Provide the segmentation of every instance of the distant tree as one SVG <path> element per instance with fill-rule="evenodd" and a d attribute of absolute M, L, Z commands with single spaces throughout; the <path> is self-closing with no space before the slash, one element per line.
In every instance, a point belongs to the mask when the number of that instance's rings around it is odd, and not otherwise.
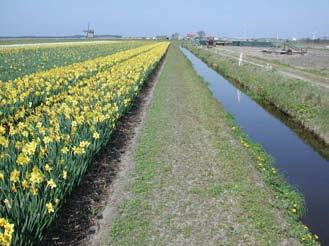
<path fill-rule="evenodd" d="M 201 30 L 197 32 L 198 37 L 201 39 L 205 38 L 206 34 L 205 31 Z"/>
<path fill-rule="evenodd" d="M 178 40 L 179 38 L 179 33 L 174 33 L 173 35 L 172 33 L 171 39 L 174 40 Z"/>

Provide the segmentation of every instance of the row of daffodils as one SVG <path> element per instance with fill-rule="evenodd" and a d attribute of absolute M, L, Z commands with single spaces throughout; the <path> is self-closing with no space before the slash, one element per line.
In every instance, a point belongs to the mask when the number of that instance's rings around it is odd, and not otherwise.
<path fill-rule="evenodd" d="M 86 170 L 92 157 L 109 138 L 116 125 L 117 121 L 130 105 L 133 98 L 137 95 L 142 84 L 148 76 L 154 69 L 168 48 L 168 42 L 163 42 L 121 52 L 111 56 L 97 59 L 83 63 L 32 75 L 18 79 L 10 88 L 14 91 L 7 90 L 6 96 L 1 103 L 1 107 L 14 104 L 17 109 L 6 115 L 0 126 L 0 190 L 0 245 L 31 245 L 41 240 L 45 230 L 53 220 L 65 197 L 79 181 Z M 17 111 L 22 113 L 17 117 Z M 34 100 L 33 96 L 39 98 Z"/>
<path fill-rule="evenodd" d="M 117 53 L 110 56 L 101 57 L 83 62 L 73 64 L 68 66 L 60 67 L 27 75 L 8 82 L 0 82 L 0 119 L 1 121 L 17 112 L 20 114 L 24 114 L 24 110 L 40 104 L 49 96 L 53 95 L 66 90 L 77 82 L 83 79 L 95 76 L 96 73 L 107 70 L 112 66 L 152 48 L 156 44 L 153 44 Z"/>
<path fill-rule="evenodd" d="M 75 63 L 97 58 L 97 57 L 110 55 L 120 51 L 138 47 L 147 44 L 142 41 L 140 41 L 106 42 L 86 42 L 82 43 L 78 42 L 61 44 L 61 45 L 56 44 L 13 47 L 0 47 L 0 80 L 9 81 L 22 76 L 40 71 L 51 69 L 60 66 L 66 66 Z"/>

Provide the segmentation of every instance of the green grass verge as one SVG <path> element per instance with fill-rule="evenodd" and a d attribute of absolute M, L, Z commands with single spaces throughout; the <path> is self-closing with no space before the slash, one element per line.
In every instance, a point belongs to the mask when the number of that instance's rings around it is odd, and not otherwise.
<path fill-rule="evenodd" d="M 279 66 L 282 68 L 290 68 L 297 71 L 298 73 L 298 71 L 310 73 L 314 75 L 323 76 L 328 76 L 328 70 L 326 69 L 314 69 L 302 67 L 298 67 L 278 60 L 271 59 L 267 59 L 256 56 L 251 56 L 251 58 L 262 62 L 266 64 L 270 63 L 271 64 Z"/>
<path fill-rule="evenodd" d="M 309 233 L 309 229 L 297 221 L 303 210 L 303 200 L 300 194 L 287 184 L 272 166 L 272 160 L 259 145 L 254 145 L 235 124 L 231 116 L 225 112 L 218 102 L 212 95 L 204 81 L 197 75 L 192 66 L 175 45 L 168 50 L 167 60 L 155 90 L 142 133 L 138 139 L 135 157 L 135 167 L 126 189 L 127 195 L 118 208 L 118 216 L 111 226 L 109 244 L 114 245 L 159 245 L 178 244 L 201 245 L 202 243 L 232 245 L 238 244 L 259 245 L 277 245 L 283 243 L 316 245 L 315 236 Z"/>
<path fill-rule="evenodd" d="M 329 144 L 329 90 L 325 88 L 314 86 L 308 82 L 296 79 L 288 78 L 274 71 L 268 70 L 245 64 L 239 67 L 236 61 L 226 57 L 223 57 L 207 50 L 200 49 L 189 44 L 183 45 L 210 66 L 224 76 L 244 86 L 248 94 L 254 99 L 263 104 L 270 104 L 278 109 L 291 116 L 292 119 L 313 133 L 327 144 Z"/>

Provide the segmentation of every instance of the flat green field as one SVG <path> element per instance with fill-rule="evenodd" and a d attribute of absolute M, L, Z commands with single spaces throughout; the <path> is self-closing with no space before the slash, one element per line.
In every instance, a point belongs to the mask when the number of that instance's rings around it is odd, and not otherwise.
<path fill-rule="evenodd" d="M 299 195 L 283 182 L 272 167 L 268 156 L 258 147 L 249 142 L 245 135 L 235 126 L 232 120 L 217 101 L 213 98 L 205 83 L 194 71 L 191 64 L 179 50 L 177 46 L 172 45 L 168 53 L 163 70 L 157 83 L 142 133 L 138 138 L 134 162 L 135 169 L 127 182 L 125 197 L 118 208 L 118 216 L 109 228 L 110 245 L 278 245 L 298 245 L 302 243 L 316 244 L 306 228 L 296 220 L 303 208 Z M 260 165 L 262 171 L 257 171 Z"/>

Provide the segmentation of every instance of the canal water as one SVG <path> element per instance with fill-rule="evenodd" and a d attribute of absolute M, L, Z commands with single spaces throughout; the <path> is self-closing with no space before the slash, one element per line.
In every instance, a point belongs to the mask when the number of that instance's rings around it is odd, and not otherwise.
<path fill-rule="evenodd" d="M 309 145 L 307 140 L 300 137 L 294 130 L 290 128 L 274 114 L 264 108 L 240 90 L 186 49 L 181 48 L 182 51 L 192 63 L 194 68 L 200 76 L 204 78 L 213 94 L 215 98 L 219 100 L 222 106 L 235 118 L 235 122 L 246 132 L 251 140 L 262 145 L 266 152 L 270 154 L 274 160 L 274 165 L 291 185 L 295 187 L 304 195 L 306 204 L 307 211 L 301 221 L 308 226 L 312 232 L 319 236 L 321 244 L 325 245 L 329 245 L 329 160 L 318 150 Z"/>

